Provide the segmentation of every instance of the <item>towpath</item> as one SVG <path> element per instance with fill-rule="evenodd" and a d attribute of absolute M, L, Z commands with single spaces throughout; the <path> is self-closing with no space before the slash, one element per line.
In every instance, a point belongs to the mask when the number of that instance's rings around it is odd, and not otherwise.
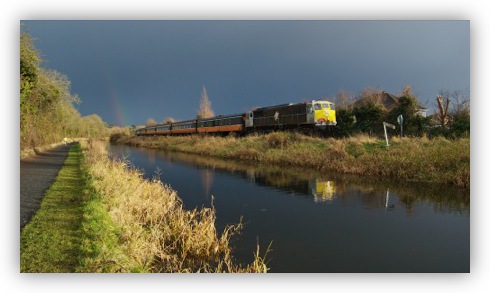
<path fill-rule="evenodd" d="M 71 144 L 57 146 L 50 150 L 46 150 L 31 157 L 20 160 L 20 228 L 22 231 L 23 228 L 35 214 L 39 208 L 45 191 L 50 187 L 55 180 L 68 155 Z"/>

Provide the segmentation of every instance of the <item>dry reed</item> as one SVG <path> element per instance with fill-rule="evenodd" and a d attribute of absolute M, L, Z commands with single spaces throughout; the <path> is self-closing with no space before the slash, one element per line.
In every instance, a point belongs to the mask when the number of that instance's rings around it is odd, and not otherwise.
<path fill-rule="evenodd" d="M 90 141 L 82 145 L 85 156 L 85 166 L 95 192 L 100 195 L 102 201 L 107 210 L 114 225 L 118 227 L 117 237 L 121 252 L 128 257 L 115 259 L 116 258 L 99 259 L 95 256 L 85 261 L 92 271 L 101 271 L 100 267 L 107 263 L 117 263 L 114 268 L 122 272 L 140 271 L 147 272 L 267 272 L 265 261 L 259 254 L 259 250 L 254 254 L 255 258 L 252 264 L 244 265 L 235 263 L 230 246 L 230 238 L 242 228 L 242 223 L 227 226 L 219 235 L 215 227 L 215 207 L 189 210 L 185 210 L 181 200 L 175 191 L 157 179 L 150 181 L 143 179 L 140 172 L 132 167 L 125 160 L 108 159 L 104 145 L 100 142 Z"/>

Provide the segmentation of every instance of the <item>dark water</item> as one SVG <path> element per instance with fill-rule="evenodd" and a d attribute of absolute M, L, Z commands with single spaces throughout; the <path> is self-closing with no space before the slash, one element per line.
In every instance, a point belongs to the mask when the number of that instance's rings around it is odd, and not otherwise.
<path fill-rule="evenodd" d="M 127 156 L 137 168 L 144 170 L 147 178 L 156 176 L 176 190 L 187 208 L 210 206 L 213 195 L 217 214 L 217 227 L 220 232 L 226 224 L 238 222 L 243 216 L 244 230 L 233 242 L 236 259 L 243 263 L 251 263 L 258 242 L 263 252 L 272 241 L 272 251 L 268 253 L 270 272 L 470 272 L 470 207 L 469 192 L 446 186 L 415 184 L 403 184 L 386 181 L 367 180 L 355 177 L 321 173 L 303 169 L 259 166 L 198 156 L 123 146 L 113 146 L 109 148 L 114 154 Z"/>

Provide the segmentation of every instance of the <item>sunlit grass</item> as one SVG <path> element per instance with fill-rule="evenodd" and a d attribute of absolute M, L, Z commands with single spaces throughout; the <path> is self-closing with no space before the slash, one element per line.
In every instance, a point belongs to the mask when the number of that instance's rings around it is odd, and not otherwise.
<path fill-rule="evenodd" d="M 286 166 L 291 165 L 341 173 L 374 176 L 403 181 L 444 183 L 466 188 L 470 187 L 470 140 L 466 138 L 454 140 L 449 140 L 442 138 L 429 139 L 425 137 L 419 138 L 390 138 L 390 144 L 388 148 L 384 139 L 378 139 L 364 135 L 359 135 L 342 139 L 312 137 L 294 133 L 276 132 L 264 135 L 249 135 L 240 138 L 232 137 L 221 137 L 197 135 L 176 137 L 122 137 L 117 142 L 140 146 L 225 158 L 251 161 L 263 164 L 274 164 L 280 166 Z"/>
<path fill-rule="evenodd" d="M 20 272 L 74 272 L 77 265 L 80 252 L 81 225 L 83 212 L 81 207 L 84 199 L 83 192 L 84 184 L 79 166 L 80 160 L 80 145 L 72 145 L 67 160 L 61 169 L 54 183 L 45 194 L 40 209 L 22 231 L 20 238 Z"/>

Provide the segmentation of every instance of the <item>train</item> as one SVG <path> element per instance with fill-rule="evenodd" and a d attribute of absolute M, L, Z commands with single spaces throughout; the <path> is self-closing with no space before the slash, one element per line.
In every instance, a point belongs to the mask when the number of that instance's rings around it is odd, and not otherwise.
<path fill-rule="evenodd" d="M 294 129 L 312 131 L 323 131 L 337 124 L 336 119 L 336 113 L 334 103 L 324 100 L 313 100 L 303 102 L 278 105 L 258 108 L 248 112 L 229 115 L 221 115 L 209 118 L 198 118 L 190 120 L 160 124 L 137 129 L 136 136 L 175 135 L 181 135 L 201 133 L 208 134 L 231 134 L 229 133 L 244 134 L 254 132 L 264 132 L 278 130 L 287 130 Z"/>

